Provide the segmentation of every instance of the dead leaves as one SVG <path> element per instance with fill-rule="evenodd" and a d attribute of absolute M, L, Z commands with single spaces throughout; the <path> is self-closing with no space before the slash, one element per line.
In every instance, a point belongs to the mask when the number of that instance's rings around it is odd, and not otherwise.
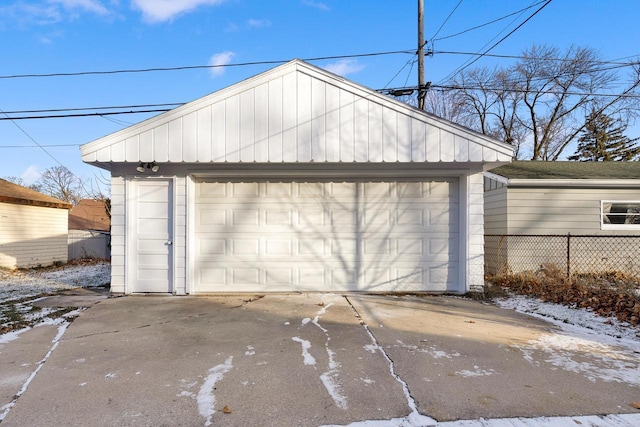
<path fill-rule="evenodd" d="M 222 410 L 223 413 L 226 414 L 231 414 L 232 412 L 231 408 L 227 405 L 225 405 Z"/>
<path fill-rule="evenodd" d="M 540 272 L 518 273 L 492 278 L 495 284 L 509 289 L 514 292 L 539 298 L 543 301 L 566 305 L 572 307 L 587 308 L 604 317 L 610 316 L 615 317 L 622 322 L 627 322 L 632 325 L 640 325 L 640 297 L 637 291 L 640 287 L 639 279 L 613 273 L 596 275 L 580 275 L 569 279 L 548 273 L 552 270 L 548 268 Z"/>

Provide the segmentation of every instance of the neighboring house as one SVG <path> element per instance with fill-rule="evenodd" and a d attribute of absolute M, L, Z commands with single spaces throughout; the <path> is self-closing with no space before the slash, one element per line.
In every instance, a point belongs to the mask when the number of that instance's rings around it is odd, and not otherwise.
<path fill-rule="evenodd" d="M 582 266 L 594 266 L 603 270 L 619 269 L 623 266 L 631 266 L 633 272 L 638 266 L 638 253 L 627 249 L 633 240 L 623 238 L 609 239 L 606 244 L 604 238 L 580 238 L 580 248 L 559 246 L 554 250 L 550 249 L 553 238 L 526 239 L 506 238 L 501 236 L 571 235 L 594 236 L 640 236 L 640 162 L 569 162 L 515 161 L 510 164 L 493 169 L 485 173 L 485 227 L 487 260 L 500 258 L 500 263 L 506 263 L 512 271 L 534 269 L 551 260 L 567 258 L 566 252 L 570 251 L 569 256 L 582 257 Z M 495 265 L 487 264 L 489 272 L 495 272 Z M 580 264 L 573 269 L 581 270 Z"/>
<path fill-rule="evenodd" d="M 81 147 L 83 161 L 111 171 L 112 228 L 112 293 L 156 292 L 182 294 L 287 291 L 360 291 L 381 292 L 406 291 L 464 292 L 483 285 L 483 169 L 511 161 L 512 147 L 426 113 L 299 60 L 293 61 Z"/>
<path fill-rule="evenodd" d="M 72 208 L 69 214 L 69 240 L 68 255 L 69 259 L 93 258 L 104 259 L 110 258 L 110 220 L 104 200 L 82 199 L 77 205 Z"/>
<path fill-rule="evenodd" d="M 67 263 L 67 233 L 68 215 L 71 205 L 62 201 L 8 181 L 0 179 L 0 267 L 13 268 L 24 268 L 50 265 L 58 262 Z"/>

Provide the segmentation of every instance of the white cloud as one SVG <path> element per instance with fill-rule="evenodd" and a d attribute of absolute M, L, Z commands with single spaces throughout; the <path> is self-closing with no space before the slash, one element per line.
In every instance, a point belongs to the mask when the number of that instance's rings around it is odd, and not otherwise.
<path fill-rule="evenodd" d="M 62 20 L 62 16 L 58 7 L 50 5 L 38 5 L 32 4 L 19 3 L 6 6 L 0 6 L 0 25 L 7 23 L 16 24 L 20 26 L 33 24 L 40 25 L 44 25 L 56 23 Z"/>
<path fill-rule="evenodd" d="M 214 66 L 218 66 L 225 65 L 229 64 L 235 55 L 236 54 L 230 51 L 225 51 L 220 53 L 214 54 L 209 61 L 209 65 Z M 225 71 L 225 67 L 216 67 L 210 69 L 211 74 L 213 77 L 217 77 L 223 75 Z"/>
<path fill-rule="evenodd" d="M 243 30 L 247 30 L 267 27 L 272 25 L 271 21 L 267 19 L 257 19 L 251 18 L 246 21 L 240 26 L 234 22 L 230 22 L 225 29 L 225 32 L 237 32 Z"/>
<path fill-rule="evenodd" d="M 41 174 L 37 166 L 33 165 L 31 165 L 21 174 L 20 178 L 24 181 L 24 185 L 28 186 L 33 184 L 40 178 Z"/>
<path fill-rule="evenodd" d="M 59 4 L 64 8 L 70 10 L 79 10 L 94 13 L 100 15 L 107 15 L 110 11 L 98 0 L 48 0 L 49 3 L 54 4 Z"/>
<path fill-rule="evenodd" d="M 138 8 L 142 12 L 144 20 L 153 23 L 168 21 L 172 20 L 178 15 L 192 11 L 200 6 L 220 4 L 227 0 L 131 0 L 134 7 Z"/>
<path fill-rule="evenodd" d="M 341 59 L 334 63 L 324 66 L 325 69 L 333 73 L 344 77 L 345 76 L 356 73 L 364 69 L 365 65 L 361 64 L 360 65 L 356 59 Z"/>
<path fill-rule="evenodd" d="M 319 9 L 323 11 L 330 11 L 330 7 L 325 3 L 311 0 L 303 0 L 301 4 Z"/>
<path fill-rule="evenodd" d="M 271 25 L 271 21 L 267 19 L 249 19 L 247 22 L 248 27 L 253 28 L 257 28 L 266 27 Z"/>

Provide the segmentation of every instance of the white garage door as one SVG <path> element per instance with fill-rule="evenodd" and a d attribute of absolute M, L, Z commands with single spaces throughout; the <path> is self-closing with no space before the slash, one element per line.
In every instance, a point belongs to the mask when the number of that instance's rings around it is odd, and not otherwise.
<path fill-rule="evenodd" d="M 196 182 L 193 292 L 360 291 L 433 291 L 458 290 L 458 185 L 456 179 L 420 182 Z"/>

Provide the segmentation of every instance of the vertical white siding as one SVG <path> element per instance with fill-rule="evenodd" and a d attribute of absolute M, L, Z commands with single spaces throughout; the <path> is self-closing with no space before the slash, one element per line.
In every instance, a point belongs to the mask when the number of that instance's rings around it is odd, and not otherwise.
<path fill-rule="evenodd" d="M 285 114 L 283 110 L 283 79 L 276 79 L 269 82 L 267 95 L 268 99 L 268 144 L 269 148 L 268 159 L 273 162 L 281 162 L 283 159 L 283 121 Z"/>
<path fill-rule="evenodd" d="M 468 217 L 468 231 L 466 236 L 468 251 L 467 271 L 468 277 L 468 290 L 475 290 L 482 289 L 484 285 L 484 223 L 483 174 L 480 172 L 468 176 L 468 199 L 467 203 Z"/>
<path fill-rule="evenodd" d="M 111 181 L 111 293 L 125 293 L 125 288 L 125 201 L 126 197 L 125 190 L 125 178 L 120 176 L 112 176 Z"/>
<path fill-rule="evenodd" d="M 183 176 L 175 178 L 174 184 L 175 190 L 175 212 L 174 235 L 173 239 L 175 268 L 174 269 L 174 289 L 176 294 L 182 295 L 186 294 L 187 262 L 187 192 L 186 183 L 187 179 Z"/>
<path fill-rule="evenodd" d="M 508 146 L 435 117 L 427 115 L 382 95 L 300 63 L 291 63 L 275 71 L 252 78 L 82 147 L 84 161 L 121 161 L 123 157 L 130 162 L 154 160 L 158 162 L 353 162 L 405 162 L 422 161 L 433 162 L 510 161 L 512 153 Z M 168 124 L 166 137 L 168 148 L 158 151 L 155 138 L 166 138 L 154 130 Z"/>
<path fill-rule="evenodd" d="M 255 162 L 267 162 L 269 159 L 269 118 L 270 114 L 269 109 L 269 87 L 267 84 L 263 84 L 255 88 L 255 97 L 254 112 L 255 130 L 254 134 L 255 146 Z"/>
<path fill-rule="evenodd" d="M 168 116 L 166 121 L 96 151 L 94 156 L 83 155 L 84 159 L 140 161 L 203 163 L 216 162 L 428 162 L 510 161 L 510 155 L 486 147 L 488 141 L 481 141 L 481 137 L 460 129 L 451 129 L 410 109 L 402 108 L 376 96 L 363 97 L 358 91 L 350 91 L 337 82 L 325 81 L 301 72 L 291 72 L 243 89 L 220 99 L 216 99 L 174 117 Z"/>
<path fill-rule="evenodd" d="M 0 266 L 10 268 L 21 268 L 50 265 L 56 262 L 67 262 L 68 256 L 67 232 L 68 228 L 68 209 L 62 209 L 13 204 L 0 202 Z"/>

